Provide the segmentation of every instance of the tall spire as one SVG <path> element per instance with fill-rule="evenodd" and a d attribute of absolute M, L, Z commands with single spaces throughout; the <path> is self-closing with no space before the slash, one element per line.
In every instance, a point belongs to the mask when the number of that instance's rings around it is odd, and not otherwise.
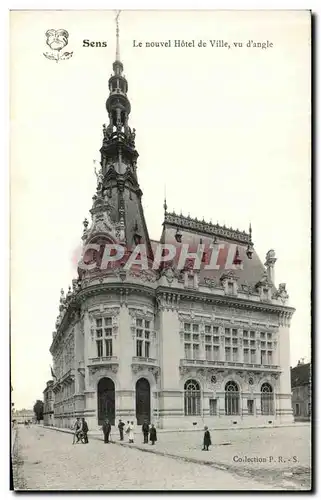
<path fill-rule="evenodd" d="M 121 10 L 117 11 L 117 14 L 115 19 L 116 23 L 116 61 L 120 61 L 120 53 L 119 36 L 119 18 L 121 11 L 119 11 Z"/>

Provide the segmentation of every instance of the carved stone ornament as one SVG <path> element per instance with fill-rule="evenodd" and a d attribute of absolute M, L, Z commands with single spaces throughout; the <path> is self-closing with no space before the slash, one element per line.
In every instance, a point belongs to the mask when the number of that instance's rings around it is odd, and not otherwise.
<path fill-rule="evenodd" d="M 272 286 L 272 284 L 268 277 L 267 271 L 266 270 L 263 274 L 263 275 L 260 280 L 256 283 L 255 287 L 256 289 L 264 287 L 271 288 Z"/>
<path fill-rule="evenodd" d="M 183 376 L 184 376 L 191 373 L 191 368 L 186 366 L 180 366 L 179 369 L 180 375 Z"/>
<path fill-rule="evenodd" d="M 129 308 L 129 314 L 132 318 L 132 325 L 136 325 L 135 321 L 137 319 L 135 318 L 144 319 L 148 321 L 152 321 L 154 319 L 154 315 L 153 311 L 148 309 L 145 306 L 143 309 L 135 308 Z"/>
<path fill-rule="evenodd" d="M 237 281 L 238 279 L 238 278 L 233 270 L 229 270 L 225 272 L 220 276 L 220 281 L 223 282 L 228 280 L 231 281 Z"/>
<path fill-rule="evenodd" d="M 217 287 L 217 284 L 215 280 L 210 278 L 204 278 L 204 284 L 210 288 L 214 288 Z"/>
<path fill-rule="evenodd" d="M 155 282 L 157 279 L 157 273 L 151 270 L 142 270 L 138 271 L 130 271 L 129 275 L 144 282 Z"/>
<path fill-rule="evenodd" d="M 286 284 L 284 283 L 280 283 L 279 286 L 277 293 L 276 292 L 277 298 L 279 298 L 284 304 L 289 298 L 289 296 L 286 290 Z"/>
<path fill-rule="evenodd" d="M 89 369 L 89 381 L 92 386 L 94 382 L 99 379 L 108 376 L 108 372 L 115 373 L 119 372 L 118 371 L 118 367 L 117 363 L 112 365 L 96 366 L 90 366 Z"/>
<path fill-rule="evenodd" d="M 176 277 L 176 273 L 174 271 L 172 267 L 167 267 L 161 271 L 161 275 L 166 277 L 168 283 L 172 283 Z"/>

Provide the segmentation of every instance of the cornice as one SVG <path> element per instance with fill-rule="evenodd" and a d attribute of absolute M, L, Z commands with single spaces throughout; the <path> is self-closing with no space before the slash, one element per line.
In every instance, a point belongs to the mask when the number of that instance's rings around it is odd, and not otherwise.
<path fill-rule="evenodd" d="M 165 213 L 164 224 L 171 225 L 175 227 L 198 233 L 206 233 L 212 236 L 215 236 L 231 240 L 244 244 L 249 244 L 251 240 L 250 234 L 246 233 L 245 231 L 235 230 L 232 228 L 228 228 L 225 226 L 221 226 L 217 224 L 207 223 L 204 219 L 200 221 L 196 218 L 187 217 L 183 215 L 178 215 L 174 212 L 172 213 Z"/>
<path fill-rule="evenodd" d="M 286 314 L 292 316 L 295 311 L 292 307 L 267 303 L 260 303 L 236 297 L 224 295 L 214 295 L 209 293 L 196 291 L 198 290 L 168 288 L 160 285 L 156 290 L 156 298 L 161 298 L 161 296 L 174 296 L 179 298 L 179 300 L 184 299 L 201 302 L 208 302 L 219 305 L 223 305 L 237 308 L 257 310 L 268 312 L 272 312 Z"/>

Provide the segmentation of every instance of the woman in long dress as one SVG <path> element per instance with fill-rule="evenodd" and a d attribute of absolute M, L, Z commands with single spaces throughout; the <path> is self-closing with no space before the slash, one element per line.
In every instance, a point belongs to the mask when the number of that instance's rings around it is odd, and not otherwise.
<path fill-rule="evenodd" d="M 129 443 L 134 443 L 134 425 L 133 420 L 129 425 L 128 427 L 129 431 L 128 435 L 129 439 Z"/>

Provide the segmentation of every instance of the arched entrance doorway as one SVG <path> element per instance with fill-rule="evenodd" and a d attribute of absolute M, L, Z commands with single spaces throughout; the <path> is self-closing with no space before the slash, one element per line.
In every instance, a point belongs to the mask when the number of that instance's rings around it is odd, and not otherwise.
<path fill-rule="evenodd" d="M 146 419 L 150 422 L 150 386 L 149 382 L 144 378 L 142 378 L 137 381 L 136 386 L 136 411 L 137 425 L 142 425 Z"/>
<path fill-rule="evenodd" d="M 115 424 L 115 386 L 113 381 L 109 378 L 102 378 L 98 383 L 97 389 L 98 411 L 98 425 L 102 425 L 105 419 L 108 418 L 112 426 Z"/>

